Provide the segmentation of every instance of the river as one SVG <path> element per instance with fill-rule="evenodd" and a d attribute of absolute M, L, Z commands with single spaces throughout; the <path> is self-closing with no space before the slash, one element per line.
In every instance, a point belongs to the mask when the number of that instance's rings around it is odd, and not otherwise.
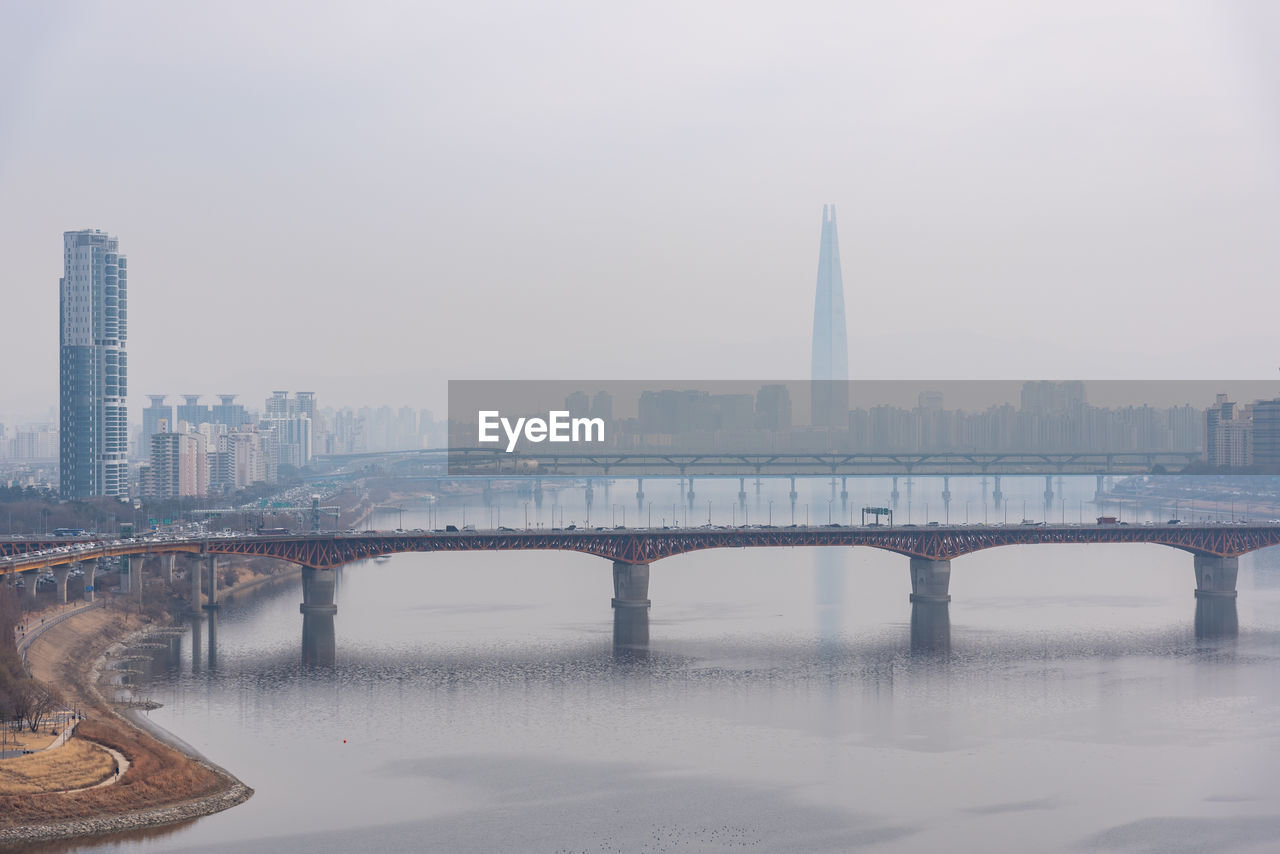
<path fill-rule="evenodd" d="M 1190 554 L 1153 545 L 1005 546 L 954 560 L 950 606 L 911 606 L 906 558 L 872 549 L 718 550 L 679 556 L 653 564 L 649 615 L 614 619 L 610 563 L 595 557 L 553 552 L 401 555 L 340 570 L 336 618 L 303 628 L 299 581 L 234 602 L 158 655 L 138 692 L 163 704 L 149 716 L 257 790 L 245 805 L 182 827 L 129 840 L 83 844 L 73 850 L 152 852 L 543 852 L 1275 851 L 1280 844 L 1280 667 L 1280 559 L 1242 559 L 1237 604 L 1197 602 Z M 690 522 L 739 520 L 735 481 L 699 481 Z M 976 479 L 952 479 L 951 522 L 997 520 Z M 768 480 L 759 496 L 748 482 L 751 522 L 789 523 L 788 483 Z M 1009 520 L 1040 513 L 1043 478 L 1005 479 Z M 593 520 L 613 522 L 621 505 L 636 524 L 635 482 L 619 480 L 607 496 L 597 484 Z M 1089 519 L 1094 479 L 1067 479 L 1050 515 Z M 461 507 L 384 513 L 374 524 L 386 528 L 461 522 Z M 849 512 L 823 482 L 804 482 L 799 500 L 815 522 Z M 530 507 L 533 525 L 563 510 L 570 521 L 586 521 L 580 487 Z M 916 480 L 911 510 L 916 523 L 942 518 L 941 480 Z M 887 502 L 888 480 L 850 480 L 850 508 Z M 657 524 L 680 500 L 675 482 L 645 481 Z M 509 496 L 493 522 L 522 528 L 527 498 Z M 466 521 L 489 524 L 489 512 L 475 506 Z"/>

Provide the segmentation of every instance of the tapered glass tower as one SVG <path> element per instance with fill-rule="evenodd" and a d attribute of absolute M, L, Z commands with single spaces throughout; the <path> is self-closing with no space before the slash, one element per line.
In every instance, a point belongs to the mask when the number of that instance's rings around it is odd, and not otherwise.
<path fill-rule="evenodd" d="M 60 281 L 60 430 L 59 435 L 60 491 L 62 498 L 81 498 L 100 495 L 128 497 L 127 431 L 127 363 L 125 345 L 127 334 L 127 261 L 118 251 L 118 240 L 101 231 L 88 229 L 64 233 L 64 275 Z"/>
<path fill-rule="evenodd" d="M 835 205 L 824 205 L 817 278 L 812 345 L 812 424 L 816 427 L 846 429 L 848 425 L 848 357 L 846 320 L 835 210 Z"/>

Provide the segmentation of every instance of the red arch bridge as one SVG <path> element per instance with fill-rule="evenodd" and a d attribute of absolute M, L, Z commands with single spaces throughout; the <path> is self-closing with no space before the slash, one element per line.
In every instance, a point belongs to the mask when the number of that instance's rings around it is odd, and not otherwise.
<path fill-rule="evenodd" d="M 1280 543 L 1280 524 L 1146 525 L 1111 524 L 1094 526 L 1069 525 L 967 526 L 827 526 L 652 529 L 562 529 L 343 534 L 327 533 L 135 540 L 80 539 L 73 541 L 0 540 L 0 576 L 26 576 L 25 588 L 33 598 L 38 574 L 52 571 L 64 602 L 67 575 L 74 564 L 83 567 L 90 591 L 98 557 L 164 555 L 171 576 L 175 556 L 198 557 L 191 565 L 193 602 L 207 592 L 209 607 L 217 605 L 217 574 L 210 570 L 203 585 L 201 563 L 211 567 L 219 554 L 271 557 L 304 567 L 304 613 L 334 613 L 332 569 L 352 562 L 402 552 L 442 552 L 552 550 L 583 552 L 613 561 L 614 607 L 648 607 L 649 564 L 657 560 L 703 549 L 725 548 L 865 546 L 894 552 L 910 558 L 911 601 L 949 602 L 950 560 L 976 551 L 1007 545 L 1147 543 L 1171 547 L 1192 553 L 1197 597 L 1235 597 L 1239 555 Z"/>

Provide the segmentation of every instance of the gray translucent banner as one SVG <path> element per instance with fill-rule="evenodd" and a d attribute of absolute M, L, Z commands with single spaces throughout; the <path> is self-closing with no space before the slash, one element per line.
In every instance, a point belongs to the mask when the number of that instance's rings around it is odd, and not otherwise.
<path fill-rule="evenodd" d="M 1037 474 L 1126 474 L 1156 472 L 1280 472 L 1280 382 L 1253 380 L 1195 381 L 856 381 L 845 383 L 794 381 L 555 381 L 450 381 L 449 386 L 449 474 L 596 475 Z"/>

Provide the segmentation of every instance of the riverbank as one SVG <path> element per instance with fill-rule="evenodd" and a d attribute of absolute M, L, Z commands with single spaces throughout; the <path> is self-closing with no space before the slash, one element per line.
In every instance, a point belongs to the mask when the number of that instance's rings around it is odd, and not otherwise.
<path fill-rule="evenodd" d="M 61 691 L 67 704 L 79 707 L 86 716 L 77 729 L 76 738 L 93 742 L 126 757 L 129 766 L 113 784 L 76 791 L 26 795 L 0 796 L 0 850 L 19 850 L 33 843 L 161 827 L 222 811 L 249 799 L 254 790 L 158 727 L 142 727 L 120 714 L 99 690 L 98 681 L 105 668 L 107 649 L 141 641 L 155 627 L 137 615 L 111 608 L 96 608 L 79 613 L 45 630 L 27 649 L 27 661 L 35 678 Z M 291 576 L 293 572 L 251 577 L 225 591 L 232 595 Z"/>

